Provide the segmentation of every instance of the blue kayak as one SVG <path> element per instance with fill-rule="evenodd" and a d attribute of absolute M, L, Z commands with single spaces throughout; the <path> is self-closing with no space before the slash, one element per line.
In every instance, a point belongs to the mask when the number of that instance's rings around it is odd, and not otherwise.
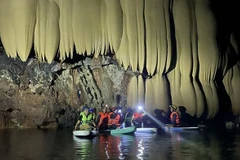
<path fill-rule="evenodd" d="M 157 128 L 138 128 L 137 127 L 136 132 L 141 133 L 157 133 Z"/>
<path fill-rule="evenodd" d="M 177 127 L 169 126 L 165 126 L 163 129 L 166 131 L 177 131 L 190 130 L 197 130 L 200 128 L 196 126 L 197 127 L 183 127 L 179 126 Z"/>

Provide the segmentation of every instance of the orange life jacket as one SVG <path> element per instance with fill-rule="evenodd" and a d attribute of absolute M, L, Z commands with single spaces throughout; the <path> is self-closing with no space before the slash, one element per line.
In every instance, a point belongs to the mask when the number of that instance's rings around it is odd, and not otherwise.
<path fill-rule="evenodd" d="M 141 118 L 143 117 L 142 113 L 135 112 L 134 115 L 134 119 Z"/>
<path fill-rule="evenodd" d="M 172 112 L 170 116 L 171 121 L 173 121 L 174 115 L 176 115 L 176 124 L 180 124 L 180 117 L 178 113 L 179 112 L 173 111 Z"/>
<path fill-rule="evenodd" d="M 98 125 L 99 126 L 100 126 L 105 118 L 108 118 L 108 113 L 106 113 L 100 112 L 99 115 L 100 115 L 100 119 Z"/>
<path fill-rule="evenodd" d="M 113 125 L 113 124 L 117 125 L 121 125 L 119 124 L 120 118 L 121 118 L 119 114 L 117 114 L 117 115 L 114 119 L 110 118 L 112 114 L 115 114 L 112 112 L 111 111 L 108 115 L 108 125 Z"/>

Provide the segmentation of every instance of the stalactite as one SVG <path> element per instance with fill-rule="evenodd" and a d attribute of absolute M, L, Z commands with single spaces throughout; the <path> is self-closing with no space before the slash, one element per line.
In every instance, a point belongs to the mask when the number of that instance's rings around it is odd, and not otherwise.
<path fill-rule="evenodd" d="M 59 25 L 60 31 L 60 42 L 59 47 L 60 55 L 59 59 L 63 60 L 67 58 L 73 58 L 73 50 L 74 44 L 73 39 L 72 20 L 72 14 L 73 4 L 73 0 L 67 0 L 69 1 L 63 0 L 57 0 L 57 3 L 59 7 L 60 13 Z"/>
<path fill-rule="evenodd" d="M 123 15 L 121 6 L 120 1 L 116 0 L 118 1 L 109 0 L 105 0 L 106 6 L 106 21 L 107 35 L 109 40 L 110 46 L 112 52 L 116 52 L 118 51 L 122 36 L 123 32 Z"/>
<path fill-rule="evenodd" d="M 146 67 L 149 75 L 153 75 L 155 70 L 157 66 L 157 46 L 158 48 L 157 40 L 159 37 L 159 35 L 157 34 L 160 27 L 161 26 L 157 26 L 158 23 L 156 22 L 160 21 L 159 16 L 159 15 L 163 14 L 159 12 L 158 8 L 160 4 L 158 3 L 161 2 L 156 0 L 150 1 L 152 0 L 149 0 L 145 1 L 145 17 L 146 35 Z"/>
<path fill-rule="evenodd" d="M 116 56 L 117 58 L 119 63 L 122 64 L 125 70 L 127 69 L 130 63 L 129 52 L 128 50 L 129 42 L 127 34 L 127 25 L 126 20 L 127 22 L 127 17 L 126 13 L 128 11 L 124 8 L 126 7 L 122 7 L 123 6 L 125 5 L 125 1 L 124 0 L 120 0 L 121 4 L 120 2 L 121 6 L 123 14 L 123 33 L 119 48 L 120 49 L 116 52 Z"/>
<path fill-rule="evenodd" d="M 99 51 L 95 51 L 94 56 L 96 59 L 100 54 L 103 55 L 105 54 L 108 53 L 108 48 L 109 50 L 110 44 L 108 34 L 108 30 L 107 25 L 108 27 L 107 20 L 107 5 L 105 1 L 103 0 L 102 0 L 101 7 L 101 31 L 102 36 L 100 40 L 100 49 Z"/>
<path fill-rule="evenodd" d="M 12 19 L 12 15 L 13 13 L 9 10 L 11 9 L 10 2 L 12 1 L 5 0 L 1 0 L 0 3 L 0 21 L 0 28 L 1 40 L 4 47 L 6 53 L 8 57 L 16 57 L 17 55 L 16 50 L 15 37 L 14 31 L 12 25 L 11 25 L 13 20 Z M 8 43 L 11 42 L 13 43 Z"/>
<path fill-rule="evenodd" d="M 211 118 L 215 116 L 217 114 L 219 105 L 218 102 L 218 98 L 216 91 L 215 79 L 217 67 L 218 67 L 219 59 L 217 44 L 216 39 L 216 20 L 215 20 L 211 11 L 209 7 L 209 1 L 198 1 L 196 0 L 196 7 L 195 9 L 197 22 L 198 44 L 198 55 L 200 64 L 199 69 L 199 79 L 203 87 L 204 92 L 207 100 L 208 112 L 208 117 Z"/>
<path fill-rule="evenodd" d="M 122 36 L 124 36 L 121 42 L 120 47 L 120 49 L 125 49 L 120 52 L 129 54 L 129 59 L 132 70 L 135 71 L 137 70 L 138 60 L 138 55 L 143 56 L 144 51 L 140 49 L 144 49 L 144 47 L 142 47 L 144 38 L 143 25 L 143 18 L 138 18 L 138 14 L 144 13 L 143 12 L 143 0 L 134 0 L 130 1 L 126 0 L 121 0 L 121 4 L 123 11 L 124 17 L 124 21 L 123 21 L 125 29 L 126 30 L 123 31 L 127 33 Z M 126 44 L 127 42 L 128 44 L 128 45 L 124 47 L 121 46 Z M 132 6 L 136 6 L 137 7 L 132 7 Z"/>
<path fill-rule="evenodd" d="M 51 63 L 55 57 L 57 49 L 58 49 L 59 45 L 60 34 L 59 29 L 59 18 L 60 14 L 59 12 L 59 8 L 55 1 L 41 0 L 43 1 L 38 1 L 36 19 L 36 24 L 34 36 L 34 47 L 38 57 L 40 61 L 44 61 L 46 59 L 48 63 Z"/>
<path fill-rule="evenodd" d="M 29 55 L 32 46 L 33 38 L 33 33 L 35 22 L 36 0 L 26 0 L 20 1 L 14 0 L 4 1 L 6 0 L 1 0 L 1 4 L 3 11 L 1 12 L 5 15 L 2 16 L 2 29 L 1 36 L 2 42 L 6 51 L 8 55 L 9 56 L 14 58 L 18 55 L 21 59 L 22 61 L 26 61 Z"/>
<path fill-rule="evenodd" d="M 72 23 L 73 29 L 73 37 L 77 53 L 82 54 L 86 52 L 88 56 L 89 55 L 93 54 L 95 52 L 99 52 L 100 50 L 100 46 L 104 46 L 103 41 L 101 44 L 101 35 L 102 31 L 101 24 L 101 0 L 87 0 L 89 1 L 81 0 L 73 0 L 73 19 Z"/>

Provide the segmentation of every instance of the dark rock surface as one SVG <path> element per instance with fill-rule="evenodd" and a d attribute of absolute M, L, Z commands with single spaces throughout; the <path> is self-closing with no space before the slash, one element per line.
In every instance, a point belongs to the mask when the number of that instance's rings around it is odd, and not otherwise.
<path fill-rule="evenodd" d="M 111 106 L 120 105 L 124 107 L 126 104 L 127 84 L 131 75 L 123 70 L 112 57 L 100 57 L 98 58 L 86 57 L 81 61 L 69 63 L 65 62 L 61 63 L 55 62 L 51 64 L 43 63 L 34 58 L 30 58 L 25 62 L 20 61 L 18 58 L 12 59 L 7 57 L 2 48 L 0 48 L 0 128 L 13 128 L 17 127 L 22 128 L 43 128 L 72 127 L 74 126 L 80 111 L 80 106 L 86 104 L 90 106 L 99 109 L 103 103 L 107 103 Z"/>

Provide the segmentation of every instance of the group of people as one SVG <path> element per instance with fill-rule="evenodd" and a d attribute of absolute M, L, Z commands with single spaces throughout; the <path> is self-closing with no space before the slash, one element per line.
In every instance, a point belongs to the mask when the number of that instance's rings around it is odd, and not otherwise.
<path fill-rule="evenodd" d="M 101 130 L 112 129 L 128 127 L 132 126 L 141 127 L 142 123 L 142 118 L 144 114 L 142 110 L 138 109 L 127 108 L 124 112 L 121 107 L 109 107 L 106 103 L 101 109 L 101 110 L 97 115 L 96 109 L 94 108 L 90 108 L 87 106 L 82 107 L 82 111 L 81 111 L 77 122 L 75 126 L 75 130 L 83 130 L 96 129 Z"/>
<path fill-rule="evenodd" d="M 77 129 L 83 130 L 96 129 L 101 130 L 112 129 L 128 127 L 135 125 L 138 129 L 139 128 L 143 126 L 143 120 L 147 121 L 148 120 L 148 116 L 144 114 L 143 110 L 136 108 L 128 108 L 123 111 L 121 107 L 110 107 L 106 104 L 102 106 L 101 110 L 98 114 L 95 108 L 91 108 L 87 106 L 83 106 L 81 111 L 77 122 L 75 126 L 75 130 L 79 130 Z M 189 124 L 189 122 L 193 122 L 191 118 L 189 121 L 189 116 L 184 109 L 185 108 L 180 106 L 178 107 L 174 105 L 170 105 L 170 111 L 171 111 L 169 119 L 170 119 L 170 123 L 174 126 L 177 126 L 192 125 L 194 124 Z M 155 112 L 157 120 L 158 118 L 162 116 L 157 115 L 157 111 L 156 113 Z M 165 121 L 166 124 L 168 120 L 162 120 L 163 116 L 160 120 L 161 121 Z M 180 113 L 177 111 L 179 109 Z"/>

